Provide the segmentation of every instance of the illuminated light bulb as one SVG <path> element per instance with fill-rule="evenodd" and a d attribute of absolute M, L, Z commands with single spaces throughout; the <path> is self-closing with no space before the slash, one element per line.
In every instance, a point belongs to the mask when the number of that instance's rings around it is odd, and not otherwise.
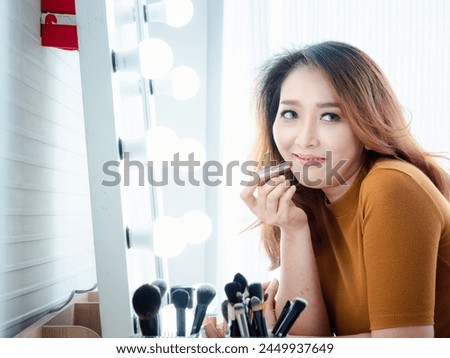
<path fill-rule="evenodd" d="M 206 241 L 210 237 L 212 230 L 212 224 L 210 218 L 203 211 L 197 210 L 191 210 L 182 215 L 180 219 L 185 227 L 185 235 L 186 239 L 189 244 L 200 244 Z"/>
<path fill-rule="evenodd" d="M 192 19 L 194 10 L 193 5 L 191 0 L 165 0 L 167 21 L 167 25 L 174 27 L 180 27 L 185 25 Z"/>
<path fill-rule="evenodd" d="M 177 99 L 182 100 L 190 99 L 196 95 L 200 87 L 200 80 L 197 74 L 194 70 L 189 67 L 184 66 L 180 66 L 175 68 L 171 73 L 173 92 L 173 96 Z"/>
<path fill-rule="evenodd" d="M 145 6 L 146 22 L 161 22 L 165 23 L 170 26 L 175 27 L 180 27 L 185 25 L 192 19 L 194 11 L 193 5 L 191 0 L 165 0 L 154 3 L 148 3 Z"/>
<path fill-rule="evenodd" d="M 141 73 L 142 76 L 149 79 L 156 79 L 161 77 L 168 73 L 173 64 L 173 54 L 171 48 L 162 40 L 154 38 L 149 38 L 140 42 L 137 48 L 118 52 L 112 51 L 112 66 L 114 72 L 120 71 Z"/>
<path fill-rule="evenodd" d="M 186 100 L 195 96 L 200 88 L 200 80 L 198 75 L 192 68 L 185 66 L 180 66 L 173 69 L 170 74 L 163 77 L 158 80 L 152 81 L 155 94 L 158 95 L 171 95 L 178 100 Z"/>
<path fill-rule="evenodd" d="M 194 170 L 200 170 L 203 166 L 206 160 L 206 154 L 204 146 L 196 139 L 186 138 L 179 141 L 178 149 L 179 157 L 180 161 L 185 161 L 189 162 L 191 160 L 197 161 L 199 165 L 194 166 Z M 180 170 L 185 172 L 189 171 L 190 166 L 180 166 Z"/>
<path fill-rule="evenodd" d="M 173 160 L 174 155 L 177 151 L 179 146 L 179 140 L 178 136 L 174 131 L 166 127 L 159 126 L 151 128 L 147 133 L 146 136 L 146 143 L 147 159 L 152 162 L 156 166 L 161 166 L 164 161 L 169 162 Z"/>
<path fill-rule="evenodd" d="M 128 249 L 129 248 L 148 250 L 152 252 L 156 255 L 162 258 L 171 258 L 179 255 L 187 245 L 187 242 L 184 235 L 184 226 L 180 219 L 167 216 L 163 216 L 155 220 L 153 223 L 145 225 L 131 227 L 126 229 L 126 237 Z"/>
<path fill-rule="evenodd" d="M 121 159 L 124 159 L 125 153 L 128 153 L 128 159 L 134 161 L 138 161 L 145 165 L 150 161 L 152 166 L 160 168 L 165 160 L 168 163 L 173 160 L 174 154 L 178 151 L 179 143 L 179 139 L 177 135 L 174 131 L 167 127 L 157 126 L 158 127 L 153 127 L 144 134 L 139 136 L 124 139 L 120 138 L 119 141 L 119 154 Z"/>
<path fill-rule="evenodd" d="M 164 258 L 170 258 L 178 256 L 184 249 L 187 245 L 184 235 L 184 228 L 181 220 L 172 217 L 164 216 L 155 220 L 153 224 L 153 246 L 155 255 Z"/>
<path fill-rule="evenodd" d="M 141 73 L 145 78 L 156 79 L 166 75 L 172 67 L 174 59 L 173 58 L 173 54 L 171 48 L 163 40 L 152 38 L 141 41 L 139 47 Z"/>

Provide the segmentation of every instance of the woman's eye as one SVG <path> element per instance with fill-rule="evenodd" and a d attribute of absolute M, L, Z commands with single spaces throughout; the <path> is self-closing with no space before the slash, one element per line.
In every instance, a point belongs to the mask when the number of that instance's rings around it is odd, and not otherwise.
<path fill-rule="evenodd" d="M 332 113 L 326 113 L 321 116 L 321 120 L 323 120 L 327 122 L 332 122 L 339 121 L 341 119 L 339 115 Z"/>
<path fill-rule="evenodd" d="M 297 114 L 293 111 L 290 110 L 286 110 L 281 112 L 281 117 L 288 119 L 293 119 L 297 117 Z"/>

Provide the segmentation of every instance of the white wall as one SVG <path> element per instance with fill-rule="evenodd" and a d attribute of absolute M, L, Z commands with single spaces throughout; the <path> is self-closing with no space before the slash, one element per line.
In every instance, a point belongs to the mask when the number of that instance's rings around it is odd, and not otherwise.
<path fill-rule="evenodd" d="M 40 0 L 1 0 L 0 5 L 0 147 L 0 336 L 12 336 L 32 322 L 33 318 L 67 299 L 72 290 L 90 288 L 96 281 L 94 260 L 82 105 L 78 53 L 40 47 Z"/>

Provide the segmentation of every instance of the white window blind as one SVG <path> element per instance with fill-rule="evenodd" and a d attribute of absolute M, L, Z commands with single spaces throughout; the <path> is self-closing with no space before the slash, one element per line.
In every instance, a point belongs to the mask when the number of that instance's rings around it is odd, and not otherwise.
<path fill-rule="evenodd" d="M 67 299 L 73 290 L 91 288 L 96 281 L 92 234 L 80 79 L 78 53 L 40 47 L 40 1 L 36 0 L 2 1 L 0 5 L 0 46 L 2 55 L 0 59 L 0 224 L 0 336 L 13 336 L 42 314 Z"/>

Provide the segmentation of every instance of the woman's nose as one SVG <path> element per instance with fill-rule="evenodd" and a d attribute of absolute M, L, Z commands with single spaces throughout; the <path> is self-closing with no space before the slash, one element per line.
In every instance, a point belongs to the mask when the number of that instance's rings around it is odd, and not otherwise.
<path fill-rule="evenodd" d="M 297 145 L 302 148 L 313 148 L 319 145 L 319 140 L 317 135 L 317 131 L 315 127 L 315 124 L 310 122 L 311 123 L 302 123 L 302 124 L 298 130 L 295 141 L 296 145 Z"/>

